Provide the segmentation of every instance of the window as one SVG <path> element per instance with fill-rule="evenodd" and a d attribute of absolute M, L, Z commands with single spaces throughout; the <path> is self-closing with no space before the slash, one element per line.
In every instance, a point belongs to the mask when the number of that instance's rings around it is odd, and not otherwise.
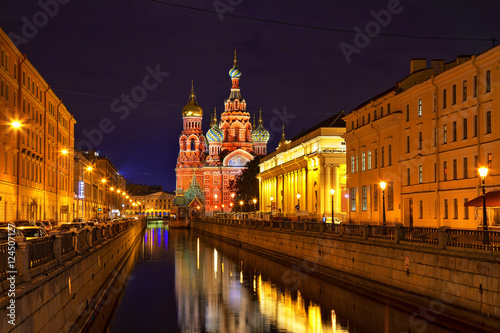
<path fill-rule="evenodd" d="M 454 199 L 453 201 L 454 209 L 454 219 L 458 219 L 458 199 Z"/>
<path fill-rule="evenodd" d="M 473 97 L 477 97 L 477 76 L 474 76 L 473 85 Z"/>
<path fill-rule="evenodd" d="M 419 166 L 419 182 L 420 184 L 423 183 L 423 171 L 422 166 Z"/>
<path fill-rule="evenodd" d="M 457 178 L 457 173 L 458 175 L 457 168 L 457 159 L 454 159 L 453 162 L 453 179 L 456 180 Z"/>
<path fill-rule="evenodd" d="M 477 115 L 474 115 L 474 124 L 473 133 L 473 137 L 477 137 L 478 127 L 477 129 L 478 125 L 478 119 Z"/>
<path fill-rule="evenodd" d="M 354 155 L 352 155 L 351 158 L 351 173 L 355 173 L 355 166 Z"/>
<path fill-rule="evenodd" d="M 463 121 L 463 140 L 467 139 L 468 134 L 467 129 L 468 125 L 467 118 L 464 118 Z"/>
<path fill-rule="evenodd" d="M 453 85 L 452 88 L 452 105 L 455 105 L 456 103 L 456 85 Z"/>
<path fill-rule="evenodd" d="M 421 151 L 423 144 L 422 132 L 419 132 L 419 148 Z"/>
<path fill-rule="evenodd" d="M 421 199 L 419 202 L 419 219 L 422 219 L 423 217 L 423 202 Z"/>
<path fill-rule="evenodd" d="M 467 219 L 465 220 L 469 219 L 469 207 L 465 206 L 465 203 L 469 201 L 468 198 L 465 198 L 464 201 L 464 219 Z"/>
<path fill-rule="evenodd" d="M 446 89 L 443 89 L 443 108 L 446 108 L 447 106 L 447 93 Z"/>
<path fill-rule="evenodd" d="M 446 181 L 447 179 L 447 163 L 445 160 L 443 163 L 443 180 Z"/>
<path fill-rule="evenodd" d="M 410 138 L 408 135 L 406 138 L 406 153 L 409 153 L 410 151 Z"/>
<path fill-rule="evenodd" d="M 359 172 L 359 154 L 356 154 L 356 172 Z"/>
<path fill-rule="evenodd" d="M 410 117 L 410 113 L 409 106 L 407 103 L 406 108 L 406 122 L 408 122 Z"/>
<path fill-rule="evenodd" d="M 438 164 L 434 163 L 434 182 L 438 181 L 437 180 L 437 165 Z"/>
<path fill-rule="evenodd" d="M 422 99 L 419 99 L 418 102 L 418 117 L 421 117 L 422 115 Z"/>
<path fill-rule="evenodd" d="M 387 105 L 387 114 L 390 114 L 391 112 L 391 107 L 389 102 Z"/>
<path fill-rule="evenodd" d="M 354 128 L 354 121 L 351 121 L 351 130 L 355 129 Z"/>
<path fill-rule="evenodd" d="M 476 156 L 478 155 L 474 156 L 474 166 L 476 170 L 478 167 L 478 156 Z"/>
<path fill-rule="evenodd" d="M 448 200 L 446 199 L 444 199 L 444 219 L 448 219 Z"/>
<path fill-rule="evenodd" d="M 362 126 L 366 125 L 365 124 L 365 117 L 363 114 L 362 119 Z"/>
<path fill-rule="evenodd" d="M 467 80 L 463 81 L 463 96 L 462 100 L 465 101 L 467 100 L 467 81 L 465 81 Z"/>
<path fill-rule="evenodd" d="M 463 178 L 466 179 L 468 178 L 468 160 L 466 156 L 463 160 Z"/>
<path fill-rule="evenodd" d="M 486 72 L 486 88 L 485 93 L 489 93 L 491 90 L 491 71 L 489 70 L 487 71 Z"/>
<path fill-rule="evenodd" d="M 487 156 L 487 161 L 488 169 L 491 170 L 492 170 L 492 153 L 489 153 Z"/>
<path fill-rule="evenodd" d="M 384 167 L 384 162 L 385 164 L 384 157 L 385 157 L 384 154 L 385 156 L 384 151 L 384 147 L 382 147 L 381 150 L 381 167 Z"/>
<path fill-rule="evenodd" d="M 349 198 L 351 203 L 351 211 L 354 212 L 356 211 L 356 188 L 351 188 L 350 190 L 350 194 Z"/>
<path fill-rule="evenodd" d="M 367 209 L 367 186 L 362 186 L 362 211 L 366 211 Z"/>
<path fill-rule="evenodd" d="M 447 142 L 447 125 L 445 125 L 447 124 L 443 125 L 443 144 L 446 144 Z"/>
<path fill-rule="evenodd" d="M 378 211 L 378 190 L 379 186 L 380 185 L 377 184 L 373 185 L 373 187 L 374 191 L 373 192 L 373 209 L 374 211 Z"/>
<path fill-rule="evenodd" d="M 376 148 L 374 151 L 374 168 L 376 169 L 378 166 L 378 151 Z"/>
<path fill-rule="evenodd" d="M 407 186 L 410 186 L 411 184 L 411 173 L 410 168 L 407 168 Z"/>
<path fill-rule="evenodd" d="M 366 159 L 365 152 L 363 152 L 362 155 L 362 171 L 365 171 L 365 167 Z"/>
<path fill-rule="evenodd" d="M 492 133 L 491 132 L 491 111 L 487 111 L 486 114 L 486 134 Z"/>
<path fill-rule="evenodd" d="M 390 211 L 394 210 L 394 189 L 393 182 L 388 182 L 387 185 L 386 189 L 387 191 L 387 210 Z"/>
<path fill-rule="evenodd" d="M 367 115 L 367 123 L 371 123 L 370 122 L 371 118 L 370 120 L 371 115 L 369 112 Z"/>
<path fill-rule="evenodd" d="M 367 158 L 368 166 L 368 170 L 371 170 L 372 163 L 371 160 L 372 156 L 371 155 L 371 151 L 368 151 L 368 160 Z"/>
<path fill-rule="evenodd" d="M 392 164 L 392 149 L 391 145 L 388 145 L 388 166 L 391 166 Z"/>
<path fill-rule="evenodd" d="M 453 142 L 457 141 L 457 123 L 455 120 L 452 124 L 452 142 Z"/>
<path fill-rule="evenodd" d="M 374 110 L 374 120 L 378 119 L 377 118 L 377 110 Z"/>
<path fill-rule="evenodd" d="M 434 127 L 433 136 L 433 146 L 436 147 L 437 143 L 438 131 L 437 127 Z"/>
<path fill-rule="evenodd" d="M 380 110 L 380 116 L 383 117 L 384 111 L 383 107 L 381 107 Z"/>

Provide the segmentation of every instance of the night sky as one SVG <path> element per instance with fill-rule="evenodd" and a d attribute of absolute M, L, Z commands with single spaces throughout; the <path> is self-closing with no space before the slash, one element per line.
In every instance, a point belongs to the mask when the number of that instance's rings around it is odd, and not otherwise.
<path fill-rule="evenodd" d="M 96 141 L 96 149 L 109 158 L 130 183 L 160 184 L 167 190 L 175 190 L 175 165 L 179 147 L 178 138 L 182 128 L 181 108 L 187 103 L 192 79 L 199 104 L 204 108 L 204 132 L 208 129 L 210 114 L 216 106 L 219 116 L 223 109 L 223 100 L 229 96 L 231 82 L 227 72 L 232 66 L 235 48 L 242 73 L 240 87 L 251 114 L 262 108 L 264 124 L 271 134 L 268 151 L 273 152 L 279 141 L 282 123 L 286 124 L 286 137 L 290 138 L 335 113 L 343 110 L 348 112 L 358 105 L 390 87 L 409 73 L 409 59 L 417 58 L 454 60 L 457 55 L 469 55 L 481 53 L 494 45 L 493 38 L 500 38 L 500 2 L 496 0 L 470 1 L 394 1 L 326 1 L 174 0 L 165 1 L 137 0 L 59 0 L 58 8 L 53 7 L 56 0 L 43 0 L 51 14 L 41 14 L 43 9 L 37 0 L 8 1 L 0 0 L 0 27 L 6 32 L 25 38 L 19 47 L 75 117 L 75 146 L 87 149 L 89 139 L 83 134 L 97 129 L 102 118 L 110 118 L 115 129 Z M 369 40 L 362 40 L 355 33 L 355 27 L 373 29 Z M 143 80 L 148 72 L 161 71 L 156 81 L 152 79 L 146 82 L 149 90 L 145 90 Z M 133 92 L 139 102 L 119 100 Z M 392 12 L 389 17 L 382 12 L 376 22 L 375 15 L 389 8 Z M 34 22 L 39 24 L 36 33 L 26 27 Z M 351 51 L 348 62 L 340 46 Z"/>

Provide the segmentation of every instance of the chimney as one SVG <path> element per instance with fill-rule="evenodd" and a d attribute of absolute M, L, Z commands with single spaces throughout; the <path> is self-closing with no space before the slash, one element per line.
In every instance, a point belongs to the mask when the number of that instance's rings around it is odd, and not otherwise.
<path fill-rule="evenodd" d="M 432 59 L 431 62 L 431 66 L 435 74 L 440 73 L 444 71 L 444 59 Z"/>
<path fill-rule="evenodd" d="M 471 59 L 471 56 L 469 55 L 459 55 L 458 57 L 457 55 L 456 61 L 457 65 L 461 64 Z"/>
<path fill-rule="evenodd" d="M 426 59 L 424 58 L 415 58 L 410 60 L 410 73 L 413 73 L 422 69 L 425 69 L 426 67 Z"/>

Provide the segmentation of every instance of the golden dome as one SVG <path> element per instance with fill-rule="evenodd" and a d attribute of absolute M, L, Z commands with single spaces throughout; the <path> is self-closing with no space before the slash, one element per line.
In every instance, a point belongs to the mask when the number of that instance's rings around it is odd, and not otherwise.
<path fill-rule="evenodd" d="M 194 91 L 194 86 L 192 82 L 191 94 L 190 92 L 190 94 L 188 103 L 183 107 L 182 112 L 182 116 L 185 117 L 202 117 L 203 115 L 203 109 L 198 105 Z"/>

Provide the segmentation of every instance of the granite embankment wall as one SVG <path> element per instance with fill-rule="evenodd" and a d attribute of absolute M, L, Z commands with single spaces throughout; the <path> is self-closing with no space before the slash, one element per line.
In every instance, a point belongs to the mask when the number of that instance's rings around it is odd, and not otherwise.
<path fill-rule="evenodd" d="M 118 301 L 122 288 L 126 284 L 127 276 L 123 266 L 130 266 L 128 259 L 133 255 L 146 225 L 146 220 L 133 222 L 120 223 L 91 231 L 87 230 L 68 235 L 56 236 L 48 241 L 54 244 L 45 244 L 55 251 L 44 264 L 31 269 L 36 265 L 31 258 L 37 245 L 24 241 L 17 247 L 16 260 L 19 266 L 26 262 L 26 269 L 18 268 L 18 274 L 15 298 L 9 297 L 6 291 L 0 295 L 0 332 L 75 332 L 89 329 L 93 321 L 99 321 L 100 328 L 105 324 L 114 303 Z M 15 327 L 7 322 L 11 319 L 6 315 L 13 312 L 8 308 L 12 299 L 15 299 Z M 32 248 L 31 252 L 22 250 L 26 243 Z M 6 290 L 7 286 L 6 281 L 2 281 L 2 287 Z"/>
<path fill-rule="evenodd" d="M 444 316 L 473 325 L 486 331 L 500 331 L 500 251 L 476 250 L 460 248 L 441 248 L 433 244 L 424 244 L 382 239 L 372 239 L 360 232 L 360 237 L 340 233 L 336 234 L 324 232 L 324 226 L 309 232 L 307 225 L 284 230 L 282 224 L 272 223 L 252 223 L 245 221 L 197 220 L 192 223 L 193 229 L 242 247 L 290 264 L 299 272 L 298 277 L 304 274 L 324 275 L 348 283 L 362 292 L 373 296 L 394 298 L 421 309 L 417 312 L 424 320 L 435 321 L 437 316 Z"/>

